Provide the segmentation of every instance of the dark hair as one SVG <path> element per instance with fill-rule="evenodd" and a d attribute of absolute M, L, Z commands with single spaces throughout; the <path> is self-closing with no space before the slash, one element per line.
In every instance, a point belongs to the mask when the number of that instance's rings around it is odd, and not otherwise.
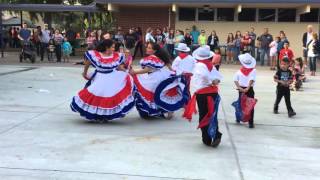
<path fill-rule="evenodd" d="M 154 55 L 161 59 L 165 64 L 171 64 L 170 56 L 168 52 L 163 48 L 161 48 L 159 44 L 153 43 L 148 43 L 151 44 L 152 48 L 155 52 L 154 51 Z"/>
<path fill-rule="evenodd" d="M 95 49 L 96 51 L 100 52 L 104 52 L 108 49 L 112 47 L 113 43 L 113 41 L 109 39 L 106 39 L 99 43 Z"/>
<path fill-rule="evenodd" d="M 233 33 L 229 33 L 228 35 L 227 42 L 228 43 L 233 42 L 234 41 L 234 37 Z M 231 34 L 231 38 L 228 36 Z"/>
<path fill-rule="evenodd" d="M 282 60 L 282 62 L 287 63 L 289 63 L 289 59 L 286 57 L 285 56 Z"/>
<path fill-rule="evenodd" d="M 303 68 L 304 63 L 303 65 L 303 60 L 300 56 L 299 58 L 296 58 L 296 59 L 299 63 L 300 68 Z"/>

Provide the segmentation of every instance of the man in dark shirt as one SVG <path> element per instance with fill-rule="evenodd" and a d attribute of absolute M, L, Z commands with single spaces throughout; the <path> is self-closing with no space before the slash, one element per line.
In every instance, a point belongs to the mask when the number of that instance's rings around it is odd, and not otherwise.
<path fill-rule="evenodd" d="M 72 50 L 71 56 L 75 56 L 75 50 L 74 48 L 76 44 L 76 33 L 72 28 L 72 26 L 70 26 L 70 27 L 66 32 L 66 36 L 70 44 L 71 44 Z"/>
<path fill-rule="evenodd" d="M 125 36 L 125 44 L 126 50 L 127 48 L 130 52 L 132 56 L 134 53 L 134 49 L 136 44 L 137 38 L 135 34 L 133 29 L 129 29 L 129 33 Z"/>
<path fill-rule="evenodd" d="M 249 34 L 251 41 L 251 45 L 250 43 L 251 49 L 251 54 L 254 58 L 255 56 L 256 47 L 255 49 L 256 36 L 257 36 L 254 31 L 255 31 L 254 27 L 251 27 L 250 30 Z"/>
<path fill-rule="evenodd" d="M 269 28 L 266 28 L 265 27 L 264 32 L 260 37 L 259 36 L 257 40 L 259 41 L 260 49 L 259 47 L 260 55 L 260 63 L 262 67 L 264 65 L 265 55 L 267 55 L 267 61 L 269 64 L 270 60 L 270 49 L 269 45 L 273 40 L 273 39 L 272 35 L 269 34 L 268 29 Z"/>
<path fill-rule="evenodd" d="M 290 89 L 289 87 L 292 82 L 293 76 L 292 78 L 292 73 L 289 69 L 289 59 L 285 58 L 281 61 L 281 65 L 280 67 L 274 76 L 274 81 L 278 83 L 277 87 L 276 96 L 276 100 L 274 106 L 274 112 L 275 114 L 279 114 L 278 109 L 279 104 L 283 96 L 284 96 L 286 105 L 287 106 L 288 114 L 289 117 L 295 116 L 296 114 L 293 109 L 291 105 L 290 96 Z"/>

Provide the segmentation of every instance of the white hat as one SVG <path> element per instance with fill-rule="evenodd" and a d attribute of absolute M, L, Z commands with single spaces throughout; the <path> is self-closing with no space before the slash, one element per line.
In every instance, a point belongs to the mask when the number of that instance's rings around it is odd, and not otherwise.
<path fill-rule="evenodd" d="M 189 52 L 190 50 L 190 48 L 184 43 L 179 43 L 177 47 L 176 49 L 175 47 L 175 50 L 185 52 Z"/>
<path fill-rule="evenodd" d="M 197 60 L 206 60 L 212 58 L 214 55 L 214 53 L 209 49 L 205 47 L 200 47 L 193 52 L 193 57 Z"/>
<path fill-rule="evenodd" d="M 254 68 L 256 66 L 256 62 L 255 58 L 254 58 L 248 53 L 244 53 L 246 54 L 242 54 L 238 56 L 239 60 L 244 67 L 247 68 Z"/>

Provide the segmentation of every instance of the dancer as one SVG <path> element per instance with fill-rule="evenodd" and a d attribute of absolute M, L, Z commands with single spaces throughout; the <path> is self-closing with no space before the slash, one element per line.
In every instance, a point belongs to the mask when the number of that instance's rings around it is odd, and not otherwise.
<path fill-rule="evenodd" d="M 217 147 L 220 143 L 222 135 L 219 131 L 217 116 L 220 99 L 218 92 L 218 85 L 222 79 L 222 75 L 217 71 L 212 63 L 212 58 L 214 55 L 214 53 L 210 51 L 210 49 L 206 47 L 200 47 L 192 54 L 197 61 L 194 68 L 191 82 L 191 86 L 196 90 L 192 97 L 185 109 L 183 116 L 190 121 L 192 118 L 192 114 L 196 112 L 196 104 L 198 104 L 199 114 L 199 124 L 198 128 L 201 128 L 202 134 L 202 142 L 206 145 L 214 147 Z"/>
<path fill-rule="evenodd" d="M 173 76 L 174 72 L 172 71 L 170 59 L 168 53 L 157 44 L 153 43 L 148 43 L 147 45 L 146 52 L 149 56 L 142 59 L 140 62 L 142 69 L 130 69 L 130 74 L 133 75 L 135 84 L 137 89 L 136 98 L 136 107 L 139 113 L 142 118 L 155 117 L 164 117 L 171 120 L 174 111 L 180 108 L 185 104 L 186 98 L 185 94 L 186 90 L 185 83 L 180 82 L 179 78 Z"/>
<path fill-rule="evenodd" d="M 112 40 L 103 40 L 95 50 L 86 51 L 85 56 L 83 76 L 85 79 L 89 80 L 84 88 L 75 96 L 73 98 L 71 105 L 71 109 L 76 112 L 80 113 L 80 115 L 91 121 L 105 122 L 111 120 L 124 117 L 134 106 L 134 98 L 133 93 L 134 87 L 132 77 L 127 73 L 116 69 L 123 63 L 124 57 L 120 54 L 114 51 L 114 45 Z M 88 69 L 91 64 L 95 68 L 95 72 L 91 75 L 88 74 Z"/>
<path fill-rule="evenodd" d="M 240 121 L 245 122 L 249 121 L 249 128 L 254 128 L 254 107 L 257 101 L 254 97 L 254 90 L 253 88 L 256 81 L 256 70 L 255 68 L 256 64 L 256 60 L 248 53 L 244 53 L 246 54 L 239 55 L 239 60 L 242 65 L 241 69 L 237 71 L 234 78 L 234 82 L 239 92 L 239 97 L 238 101 L 237 101 L 232 104 L 236 109 L 236 122 L 240 124 Z"/>

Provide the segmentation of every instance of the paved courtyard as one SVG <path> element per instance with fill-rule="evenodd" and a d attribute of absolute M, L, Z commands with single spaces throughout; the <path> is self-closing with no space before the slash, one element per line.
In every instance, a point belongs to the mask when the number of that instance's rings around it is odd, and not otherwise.
<path fill-rule="evenodd" d="M 0 59 L 0 179 L 9 180 L 112 180 L 123 179 L 127 180 L 190 179 L 229 180 L 320 180 L 320 76 L 309 78 L 308 82 L 304 84 L 304 91 L 292 92 L 292 104 L 297 113 L 296 117 L 288 119 L 284 101 L 281 102 L 279 115 L 273 115 L 272 109 L 275 98 L 275 84 L 272 79 L 273 73 L 266 68 L 258 68 L 258 77 L 255 89 L 258 102 L 255 112 L 256 129 L 250 129 L 245 125 L 239 125 L 235 124 L 234 111 L 231 104 L 237 97 L 233 82 L 233 75 L 238 66 L 232 65 L 222 65 L 222 72 L 224 76 L 220 90 L 222 101 L 219 112 L 219 123 L 223 134 L 222 141 L 219 147 L 215 149 L 202 145 L 200 137 L 200 131 L 196 129 L 198 117 L 194 116 L 194 121 L 190 123 L 181 118 L 181 111 L 177 112 L 172 120 L 157 119 L 153 120 L 142 120 L 134 109 L 126 118 L 103 124 L 88 123 L 70 110 L 69 104 L 73 95 L 82 88 L 85 82 L 81 77 L 82 67 L 69 64 L 38 64 L 32 65 L 27 63 L 19 64 L 14 61 L 8 61 L 14 56 L 6 56 L 7 60 Z"/>

